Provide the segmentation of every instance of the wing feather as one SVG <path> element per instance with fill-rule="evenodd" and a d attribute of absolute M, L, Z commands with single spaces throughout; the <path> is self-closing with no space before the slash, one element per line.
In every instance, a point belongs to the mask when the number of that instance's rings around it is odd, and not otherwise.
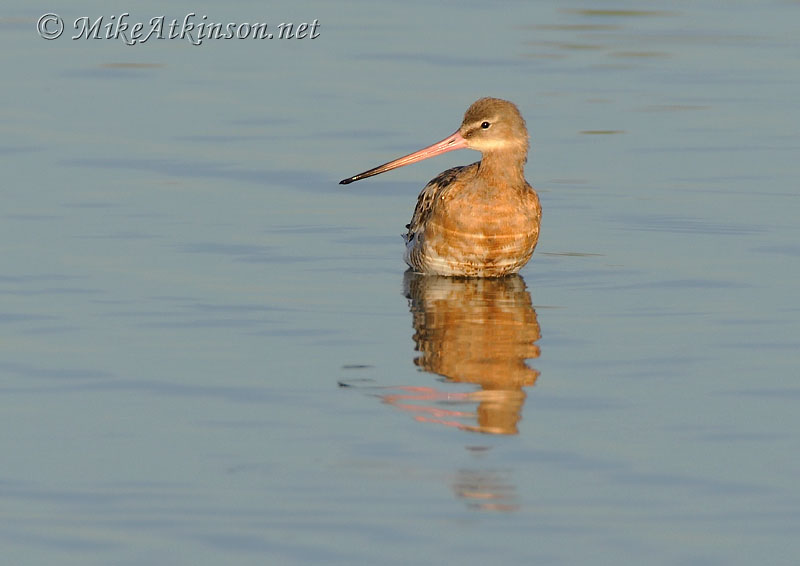
<path fill-rule="evenodd" d="M 472 168 L 477 169 L 478 162 L 470 165 L 456 167 L 446 170 L 430 181 L 419 194 L 415 209 L 410 223 L 406 225 L 408 232 L 403 236 L 406 243 L 410 243 L 424 228 L 432 211 L 436 201 L 452 184 L 454 180 L 466 170 Z"/>

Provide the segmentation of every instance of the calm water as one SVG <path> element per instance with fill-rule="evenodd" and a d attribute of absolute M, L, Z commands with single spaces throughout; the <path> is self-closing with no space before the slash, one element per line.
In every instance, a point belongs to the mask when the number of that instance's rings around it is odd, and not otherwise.
<path fill-rule="evenodd" d="M 800 408 L 799 197 L 800 2 L 714 2 L 669 3 L 471 2 L 437 8 L 425 3 L 236 3 L 212 8 L 185 2 L 66 6 L 7 5 L 0 16 L 2 206 L 0 210 L 0 548 L 8 564 L 489 564 L 795 564 L 800 551 Z M 343 188 L 336 181 L 442 138 L 456 128 L 467 105 L 484 94 L 517 101 L 533 134 L 527 177 L 540 192 L 545 215 L 539 249 L 520 277 L 501 281 L 455 281 L 404 275 L 401 234 L 423 183 L 448 166 L 474 161 L 478 155 L 461 151 Z M 129 12 L 131 24 L 196 12 L 218 22 L 320 22 L 315 40 L 156 40 L 129 47 L 120 40 L 71 40 L 73 20 Z M 52 9 L 68 23 L 63 37 L 47 42 L 36 33 L 35 21 Z"/>

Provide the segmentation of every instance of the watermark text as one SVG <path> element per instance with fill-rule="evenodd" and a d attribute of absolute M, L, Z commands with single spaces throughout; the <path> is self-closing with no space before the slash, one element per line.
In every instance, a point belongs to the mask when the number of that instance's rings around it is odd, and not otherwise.
<path fill-rule="evenodd" d="M 267 22 L 241 23 L 231 22 L 223 23 L 210 21 L 206 15 L 198 17 L 194 12 L 186 14 L 183 18 L 174 18 L 169 20 L 163 15 L 150 18 L 147 22 L 131 20 L 130 13 L 125 12 L 117 15 L 95 17 L 83 16 L 72 21 L 72 28 L 75 33 L 71 36 L 71 40 L 94 39 L 118 39 L 131 46 L 152 40 L 179 39 L 187 40 L 198 46 L 207 40 L 232 39 L 317 39 L 320 35 L 321 24 L 317 18 L 309 22 L 268 24 Z M 65 30 L 65 22 L 58 14 L 48 13 L 41 16 L 37 22 L 37 32 L 43 39 L 54 40 L 62 36 Z"/>

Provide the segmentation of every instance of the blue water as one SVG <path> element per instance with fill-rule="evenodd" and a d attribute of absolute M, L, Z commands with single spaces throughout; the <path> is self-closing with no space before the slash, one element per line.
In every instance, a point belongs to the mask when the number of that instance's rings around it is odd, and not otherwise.
<path fill-rule="evenodd" d="M 0 157 L 3 173 L 0 235 L 0 547 L 8 564 L 488 564 L 795 564 L 800 550 L 800 428 L 798 263 L 800 46 L 797 2 L 704 2 L 589 4 L 576 2 L 420 3 L 369 2 L 200 5 L 185 2 L 41 7 L 14 1 L 0 16 Z M 540 193 L 544 214 L 539 248 L 519 277 L 501 283 L 435 280 L 404 275 L 401 234 L 424 183 L 446 167 L 476 161 L 477 153 L 457 152 L 341 188 L 338 180 L 434 142 L 455 130 L 468 104 L 487 94 L 515 101 L 533 134 L 527 177 Z M 319 37 L 296 40 L 156 40 L 128 47 L 121 39 L 70 39 L 74 19 L 127 13 L 131 23 L 207 15 L 210 22 L 320 22 Z M 51 9 L 68 25 L 63 36 L 50 42 L 37 35 L 36 20 Z"/>

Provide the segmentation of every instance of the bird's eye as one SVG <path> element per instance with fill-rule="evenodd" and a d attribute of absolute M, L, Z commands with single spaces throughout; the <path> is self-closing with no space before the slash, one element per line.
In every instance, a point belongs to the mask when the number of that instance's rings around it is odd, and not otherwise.
<path fill-rule="evenodd" d="M 483 121 L 485 122 L 482 122 L 481 127 L 483 129 L 487 129 L 489 128 L 491 124 L 487 121 Z"/>

